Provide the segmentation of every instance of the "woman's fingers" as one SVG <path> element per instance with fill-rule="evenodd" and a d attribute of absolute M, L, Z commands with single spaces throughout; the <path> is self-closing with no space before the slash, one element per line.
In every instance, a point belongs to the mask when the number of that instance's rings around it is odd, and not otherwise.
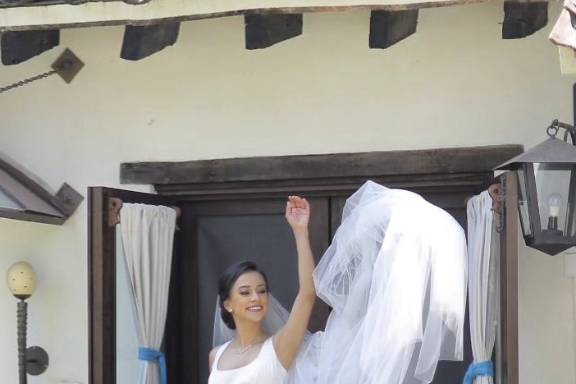
<path fill-rule="evenodd" d="M 292 196 L 288 196 L 288 205 L 292 208 L 300 208 L 307 209 L 309 208 L 309 204 L 306 199 L 298 196 L 296 196 L 290 195 Z"/>

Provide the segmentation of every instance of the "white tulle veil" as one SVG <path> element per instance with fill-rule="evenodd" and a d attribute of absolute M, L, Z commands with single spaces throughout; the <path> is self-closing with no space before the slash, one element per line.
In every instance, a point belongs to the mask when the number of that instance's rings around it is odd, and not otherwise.
<path fill-rule="evenodd" d="M 314 278 L 317 295 L 333 308 L 324 331 L 308 335 L 290 372 L 289 384 L 419 384 L 432 382 L 438 360 L 462 360 L 467 269 L 466 262 L 466 243 L 463 229 L 448 213 L 426 201 L 418 195 L 407 191 L 389 189 L 372 182 L 367 182 L 346 201 L 341 224 L 314 273 Z M 273 298 L 264 324 L 268 332 L 275 333 L 287 320 L 288 312 Z M 217 304 L 214 332 L 214 344 L 218 345 L 232 338 L 235 334 L 221 320 Z"/>

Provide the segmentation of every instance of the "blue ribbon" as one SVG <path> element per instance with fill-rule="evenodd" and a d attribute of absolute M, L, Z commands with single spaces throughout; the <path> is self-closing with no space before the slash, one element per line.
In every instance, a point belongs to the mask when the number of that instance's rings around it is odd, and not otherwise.
<path fill-rule="evenodd" d="M 463 384 L 473 384 L 474 378 L 481 376 L 488 376 L 493 377 L 494 374 L 493 369 L 493 364 L 491 360 L 483 361 L 484 362 L 472 363 L 468 368 L 463 380 Z"/>
<path fill-rule="evenodd" d="M 161 352 L 153 349 L 148 348 L 140 347 L 138 351 L 138 356 L 139 360 L 151 362 L 159 364 L 160 370 L 160 384 L 167 384 L 167 371 L 165 355 Z"/>

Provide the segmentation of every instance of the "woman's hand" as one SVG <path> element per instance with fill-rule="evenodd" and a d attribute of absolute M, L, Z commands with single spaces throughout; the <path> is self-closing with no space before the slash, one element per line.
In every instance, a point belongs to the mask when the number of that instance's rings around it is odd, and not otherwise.
<path fill-rule="evenodd" d="M 306 199 L 298 196 L 289 196 L 288 198 L 285 215 L 287 220 L 293 231 L 299 232 L 307 230 L 310 216 L 310 206 Z"/>

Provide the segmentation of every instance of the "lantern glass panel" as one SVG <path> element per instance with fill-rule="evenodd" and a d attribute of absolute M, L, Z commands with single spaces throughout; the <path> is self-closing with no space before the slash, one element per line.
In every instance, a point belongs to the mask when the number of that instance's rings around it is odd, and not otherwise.
<path fill-rule="evenodd" d="M 534 163 L 534 169 L 537 192 L 538 205 L 540 217 L 541 231 L 553 231 L 560 235 L 567 236 L 569 219 L 568 216 L 571 178 L 573 165 L 571 164 L 545 163 Z M 571 197 L 570 202 L 574 199 Z"/>
<path fill-rule="evenodd" d="M 522 229 L 525 237 L 532 237 L 533 235 L 530 218 L 529 208 L 528 201 L 528 196 L 526 192 L 526 178 L 524 169 L 520 168 L 517 172 L 518 176 L 519 189 L 519 193 L 518 206 L 519 210 Z"/>
<path fill-rule="evenodd" d="M 576 164 L 572 164 L 572 167 L 570 179 L 570 186 L 568 204 L 567 220 L 568 226 L 567 224 L 568 232 L 569 236 L 576 237 Z"/>

